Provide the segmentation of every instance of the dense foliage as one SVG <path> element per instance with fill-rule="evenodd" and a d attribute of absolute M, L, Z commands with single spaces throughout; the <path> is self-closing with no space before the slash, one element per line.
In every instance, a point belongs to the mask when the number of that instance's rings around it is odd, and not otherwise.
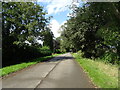
<path fill-rule="evenodd" d="M 61 49 L 64 50 L 69 51 L 73 51 L 75 52 L 80 50 L 85 54 L 82 56 L 89 58 L 102 58 L 107 62 L 114 63 L 119 63 L 120 55 L 120 26 L 119 28 L 120 20 L 120 5 L 119 1 L 118 3 L 108 2 L 110 3 L 101 2 L 99 3 L 94 2 L 90 3 L 87 3 L 82 6 L 84 7 L 77 7 L 73 9 L 73 13 L 69 20 L 62 26 L 63 32 L 62 30 L 61 37 Z"/>
<path fill-rule="evenodd" d="M 52 45 L 50 45 L 46 44 L 46 37 L 49 43 L 53 44 L 51 42 L 53 35 L 51 31 L 48 26 L 50 18 L 45 18 L 46 13 L 41 6 L 31 2 L 3 2 L 2 5 L 2 40 L 3 48 L 2 52 L 3 60 L 3 66 L 19 63 L 23 61 L 27 61 L 38 57 L 52 54 Z M 47 46 L 51 49 L 50 50 L 42 48 L 42 45 L 38 43 L 38 40 L 42 40 L 45 44 Z M 51 38 L 49 38 L 46 36 L 51 36 Z M 43 32 L 47 32 L 48 33 L 43 33 Z"/>
<path fill-rule="evenodd" d="M 39 48 L 39 50 L 42 55 L 42 56 L 51 55 L 52 53 L 51 49 L 49 47 L 45 46 L 41 47 L 43 48 Z"/>
<path fill-rule="evenodd" d="M 56 53 L 63 53 L 65 52 L 61 51 L 60 46 L 60 42 L 61 40 L 60 39 L 62 38 L 58 37 L 57 38 L 53 40 L 53 44 L 54 50 L 53 48 L 55 54 Z"/>
<path fill-rule="evenodd" d="M 48 28 L 47 30 L 42 32 L 44 37 L 43 40 L 44 41 L 43 44 L 44 46 L 48 46 L 52 52 L 53 50 L 53 38 L 54 36 L 51 30 Z"/>

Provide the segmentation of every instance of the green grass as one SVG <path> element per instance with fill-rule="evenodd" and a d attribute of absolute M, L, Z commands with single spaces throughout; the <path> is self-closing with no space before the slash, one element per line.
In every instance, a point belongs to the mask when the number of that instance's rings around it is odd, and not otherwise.
<path fill-rule="evenodd" d="M 95 61 L 90 59 L 84 58 L 83 58 L 79 55 L 76 53 L 73 54 L 73 55 L 77 62 L 81 65 L 84 70 L 88 75 L 96 86 L 99 88 L 118 88 L 118 66 L 116 65 L 106 64 L 103 62 L 99 60 L 95 60 Z"/>
<path fill-rule="evenodd" d="M 26 62 L 19 64 L 8 66 L 0 69 L 0 76 L 4 76 L 17 71 L 27 67 L 31 65 L 36 64 L 40 62 L 54 57 L 59 55 L 61 54 L 54 54 L 54 55 L 42 57 L 32 60 L 34 61 Z"/>

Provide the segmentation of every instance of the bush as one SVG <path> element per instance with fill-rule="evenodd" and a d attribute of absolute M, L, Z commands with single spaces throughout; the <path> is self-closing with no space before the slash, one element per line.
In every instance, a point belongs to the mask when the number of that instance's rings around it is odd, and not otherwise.
<path fill-rule="evenodd" d="M 54 53 L 59 53 L 57 54 L 62 53 L 60 49 L 55 49 Z"/>
<path fill-rule="evenodd" d="M 45 46 L 41 47 L 43 48 L 39 48 L 39 50 L 42 56 L 45 56 L 52 55 L 52 52 L 49 47 Z"/>
<path fill-rule="evenodd" d="M 78 57 L 80 58 L 84 56 L 84 54 L 80 49 L 77 53 Z"/>
<path fill-rule="evenodd" d="M 110 52 L 106 52 L 101 58 L 102 60 L 108 63 L 117 64 L 119 63 L 119 59 L 118 61 L 119 57 L 116 53 Z"/>
<path fill-rule="evenodd" d="M 27 62 L 33 59 L 41 56 L 41 55 L 37 48 L 30 46 L 26 46 L 18 47 L 17 45 L 13 45 L 13 46 L 7 48 L 3 48 L 2 53 L 2 64 L 3 68 L 5 66 L 7 66 L 20 63 L 23 62 Z"/>
<path fill-rule="evenodd" d="M 52 55 L 52 52 L 49 47 L 44 46 L 41 48 L 36 47 L 32 46 L 26 46 L 28 45 L 19 47 L 16 45 L 12 45 L 11 47 L 3 48 L 2 53 L 2 65 L 3 67 L 11 65 L 18 64 L 24 62 L 28 62 L 36 58 L 45 56 Z"/>
<path fill-rule="evenodd" d="M 60 49 L 61 53 L 66 53 L 66 50 L 64 49 Z"/>

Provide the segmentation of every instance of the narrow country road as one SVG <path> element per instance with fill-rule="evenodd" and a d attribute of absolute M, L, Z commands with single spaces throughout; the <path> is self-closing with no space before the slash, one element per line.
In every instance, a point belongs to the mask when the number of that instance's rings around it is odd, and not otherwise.
<path fill-rule="evenodd" d="M 94 86 L 88 77 L 83 71 L 82 69 L 78 64 L 73 58 L 71 54 L 69 53 L 68 53 L 56 57 L 46 62 L 40 63 L 37 64 L 33 66 L 26 69 L 20 71 L 12 75 L 7 77 L 2 80 L 2 87 L 5 88 L 34 88 L 32 89 L 41 88 L 94 88 Z"/>

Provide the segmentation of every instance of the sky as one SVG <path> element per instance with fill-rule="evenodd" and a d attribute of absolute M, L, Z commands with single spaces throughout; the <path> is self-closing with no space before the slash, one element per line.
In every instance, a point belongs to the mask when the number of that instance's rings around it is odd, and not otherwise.
<path fill-rule="evenodd" d="M 77 2 L 78 0 L 38 0 L 37 3 L 38 4 L 44 7 L 44 11 L 45 10 L 49 13 L 45 16 L 47 17 L 52 16 L 54 17 L 50 20 L 51 29 L 53 33 L 55 38 L 59 37 L 60 35 L 59 30 L 62 24 L 63 25 L 69 17 L 68 16 L 71 11 L 69 8 L 69 7 L 72 3 L 74 1 L 74 2 L 77 6 L 82 5 L 82 2 L 77 3 L 79 2 Z"/>

